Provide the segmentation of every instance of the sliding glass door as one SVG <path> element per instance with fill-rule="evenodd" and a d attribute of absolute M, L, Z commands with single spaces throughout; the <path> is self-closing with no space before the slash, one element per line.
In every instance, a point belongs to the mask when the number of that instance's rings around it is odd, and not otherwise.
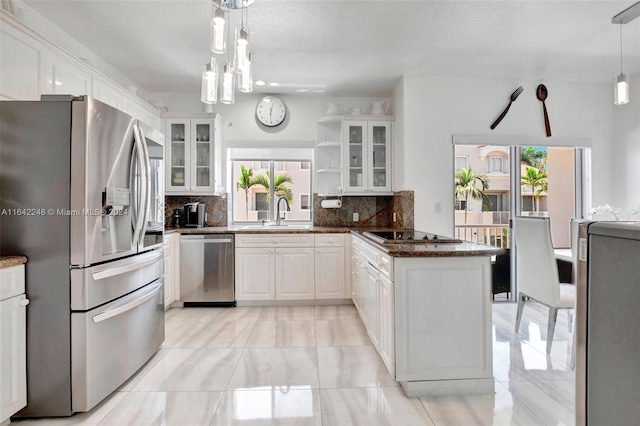
<path fill-rule="evenodd" d="M 511 289 L 510 293 L 500 294 L 496 298 L 515 300 L 515 253 L 511 238 L 511 220 L 515 215 L 551 217 L 553 245 L 557 249 L 567 249 L 571 247 L 570 224 L 572 218 L 582 216 L 584 170 L 581 165 L 582 149 L 569 147 L 465 145 L 454 145 L 455 169 L 455 189 L 454 193 L 455 213 L 455 235 L 459 238 L 506 249 L 511 260 L 506 262 L 510 272 L 494 271 L 494 276 L 498 274 L 511 276 L 511 282 L 505 287 Z M 504 259 L 494 265 L 505 265 Z"/>

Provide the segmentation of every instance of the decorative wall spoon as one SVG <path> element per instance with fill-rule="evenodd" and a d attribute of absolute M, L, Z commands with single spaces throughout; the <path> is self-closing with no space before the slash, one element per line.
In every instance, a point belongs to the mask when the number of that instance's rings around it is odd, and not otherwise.
<path fill-rule="evenodd" d="M 537 99 L 541 101 L 543 105 L 543 109 L 545 125 L 546 134 L 547 138 L 552 136 L 550 126 L 548 115 L 545 103 L 545 101 L 548 95 L 548 90 L 543 84 L 539 84 L 536 90 Z"/>

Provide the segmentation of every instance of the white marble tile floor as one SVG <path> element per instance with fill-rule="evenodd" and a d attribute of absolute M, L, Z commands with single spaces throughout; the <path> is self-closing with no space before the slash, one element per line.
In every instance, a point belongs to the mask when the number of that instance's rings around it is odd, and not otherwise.
<path fill-rule="evenodd" d="M 372 345 L 353 305 L 323 306 L 211 308 L 172 308 L 166 313 L 166 338 L 162 348 L 139 372 L 91 412 L 78 414 L 69 418 L 16 421 L 18 426 L 39 425 L 131 426 L 146 425 L 188 426 L 265 425 L 364 425 L 437 425 L 574 425 L 575 374 L 569 367 L 571 337 L 566 315 L 559 314 L 551 355 L 545 353 L 547 311 L 543 306 L 528 302 L 524 312 L 520 333 L 514 333 L 516 304 L 496 301 L 493 305 L 493 342 L 495 393 L 479 395 L 458 395 L 427 398 L 407 398 L 387 371 Z"/>

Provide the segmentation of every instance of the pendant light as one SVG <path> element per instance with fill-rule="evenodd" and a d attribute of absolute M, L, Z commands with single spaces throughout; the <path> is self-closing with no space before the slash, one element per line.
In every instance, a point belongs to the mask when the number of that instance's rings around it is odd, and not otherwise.
<path fill-rule="evenodd" d="M 253 92 L 253 85 L 251 65 L 251 61 L 252 57 L 250 52 L 248 55 L 249 58 L 245 68 L 240 70 L 238 74 L 237 81 L 237 87 L 239 92 L 248 93 Z"/>
<path fill-rule="evenodd" d="M 218 54 L 222 54 L 226 53 L 226 41 L 225 36 L 226 30 L 225 26 L 228 20 L 227 19 L 224 12 L 221 7 L 215 8 L 214 16 L 211 21 L 211 37 L 210 48 L 211 52 Z"/>
<path fill-rule="evenodd" d="M 235 101 L 234 73 L 230 62 L 227 61 L 224 66 L 224 70 L 222 78 L 222 90 L 220 102 L 224 104 L 233 104 Z"/>
<path fill-rule="evenodd" d="M 204 65 L 203 69 L 201 87 L 201 102 L 208 104 L 213 104 L 217 103 L 217 88 L 218 84 L 216 59 L 212 57 L 210 61 Z"/>
<path fill-rule="evenodd" d="M 629 86 L 626 75 L 622 71 L 622 59 L 623 55 L 622 44 L 622 25 L 631 22 L 640 16 L 640 2 L 637 2 L 619 13 L 612 18 L 611 23 L 620 25 L 620 57 L 621 73 L 616 77 L 614 85 L 614 105 L 623 105 L 629 103 Z"/>
<path fill-rule="evenodd" d="M 629 103 L 629 86 L 627 81 L 626 76 L 622 71 L 622 59 L 623 55 L 622 42 L 622 21 L 620 24 L 620 63 L 621 73 L 617 76 L 615 80 L 614 93 L 614 105 L 623 105 Z"/>

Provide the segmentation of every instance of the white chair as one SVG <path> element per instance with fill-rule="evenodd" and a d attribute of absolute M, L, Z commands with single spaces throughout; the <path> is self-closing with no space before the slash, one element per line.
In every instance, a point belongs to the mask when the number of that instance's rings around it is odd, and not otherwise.
<path fill-rule="evenodd" d="M 532 299 L 549 307 L 546 353 L 550 353 L 556 322 L 558 309 L 575 309 L 575 285 L 560 283 L 551 235 L 550 219 L 538 217 L 515 217 L 514 222 L 514 235 L 517 252 L 516 259 L 518 294 L 518 301 L 515 331 L 518 332 L 526 299 Z"/>

